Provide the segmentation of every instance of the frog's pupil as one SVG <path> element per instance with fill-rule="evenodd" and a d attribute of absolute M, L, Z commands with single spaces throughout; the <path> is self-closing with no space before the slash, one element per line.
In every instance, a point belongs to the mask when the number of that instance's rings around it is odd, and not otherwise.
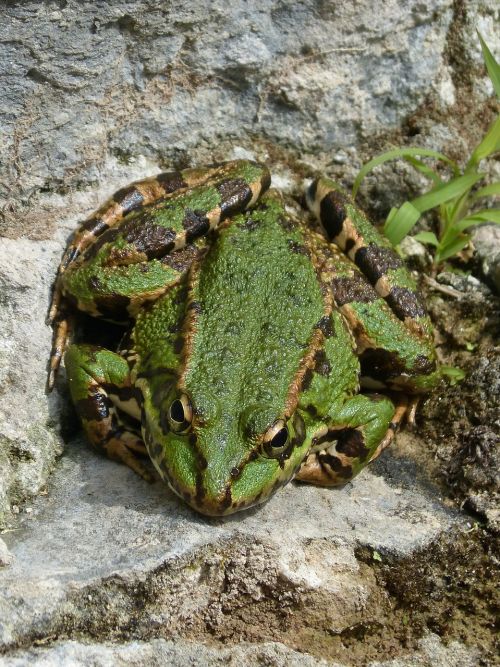
<path fill-rule="evenodd" d="M 288 438 L 288 428 L 284 427 L 279 430 L 273 438 L 270 443 L 271 447 L 275 448 L 279 448 L 283 447 L 286 443 Z"/>
<path fill-rule="evenodd" d="M 185 417 L 184 412 L 184 408 L 181 400 L 177 399 L 171 404 L 170 413 L 171 419 L 176 422 L 180 423 L 184 422 Z"/>

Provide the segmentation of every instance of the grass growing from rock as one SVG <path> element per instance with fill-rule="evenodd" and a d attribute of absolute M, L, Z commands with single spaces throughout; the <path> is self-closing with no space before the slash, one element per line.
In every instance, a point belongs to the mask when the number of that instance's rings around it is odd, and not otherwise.
<path fill-rule="evenodd" d="M 437 212 L 437 231 L 421 231 L 414 238 L 435 248 L 433 262 L 435 267 L 464 249 L 470 241 L 470 236 L 465 232 L 472 226 L 486 222 L 500 223 L 500 208 L 477 208 L 478 203 L 489 197 L 500 195 L 500 181 L 485 185 L 480 183 L 486 178 L 486 174 L 479 169 L 481 161 L 500 151 L 500 116 L 497 116 L 487 133 L 473 151 L 463 170 L 457 163 L 441 153 L 433 150 L 414 147 L 398 148 L 384 153 L 374 158 L 364 165 L 355 180 L 353 187 L 353 198 L 357 193 L 360 185 L 365 176 L 376 167 L 388 161 L 403 158 L 432 183 L 432 188 L 426 193 L 391 209 L 384 224 L 384 233 L 393 245 L 397 245 L 410 231 L 424 213 L 433 210 Z M 496 94 L 500 100 L 500 66 L 479 34 L 485 64 Z M 440 173 L 421 160 L 421 158 L 432 158 L 444 163 L 451 173 L 449 180 L 444 180 Z"/>

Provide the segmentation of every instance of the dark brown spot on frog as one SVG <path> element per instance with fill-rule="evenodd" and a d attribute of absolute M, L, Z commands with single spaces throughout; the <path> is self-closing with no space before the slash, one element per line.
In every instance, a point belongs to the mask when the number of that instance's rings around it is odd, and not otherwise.
<path fill-rule="evenodd" d="M 88 398 L 78 400 L 75 404 L 76 409 L 81 418 L 87 421 L 102 421 L 108 417 L 112 404 L 109 398 L 103 393 L 95 390 Z"/>
<path fill-rule="evenodd" d="M 191 209 L 186 209 L 182 225 L 186 232 L 186 242 L 188 243 L 207 232 L 210 227 L 209 222 L 204 212 L 200 211 L 195 211 Z"/>
<path fill-rule="evenodd" d="M 235 480 L 240 476 L 241 472 L 239 468 L 237 467 L 233 467 L 230 472 L 231 477 Z"/>
<path fill-rule="evenodd" d="M 98 253 L 103 246 L 108 243 L 112 243 L 116 239 L 120 232 L 119 228 L 113 227 L 115 228 L 110 228 L 104 231 L 96 242 L 91 244 L 85 251 L 83 256 L 85 261 L 89 261 L 93 259 Z"/>
<path fill-rule="evenodd" d="M 202 251 L 194 245 L 188 244 L 182 248 L 165 255 L 161 260 L 162 264 L 164 264 L 179 272 L 184 272 L 190 267 L 194 260 L 198 258 Z"/>
<path fill-rule="evenodd" d="M 88 285 L 90 289 L 94 290 L 98 290 L 102 289 L 103 286 L 101 281 L 98 276 L 90 276 L 88 280 Z"/>
<path fill-rule="evenodd" d="M 128 186 L 115 192 L 113 199 L 123 208 L 123 216 L 130 212 L 141 207 L 144 201 L 144 197 L 140 191 L 134 186 Z"/>
<path fill-rule="evenodd" d="M 222 511 L 226 510 L 231 506 L 232 502 L 232 498 L 231 487 L 227 486 L 225 490 L 225 494 L 224 498 L 220 503 L 220 508 Z"/>
<path fill-rule="evenodd" d="M 179 336 L 174 340 L 173 345 L 173 350 L 176 354 L 180 354 L 182 352 L 184 345 L 184 338 L 181 336 Z"/>
<path fill-rule="evenodd" d="M 201 504 L 206 494 L 206 492 L 203 483 L 203 477 L 200 471 L 196 475 L 196 487 L 195 502 L 199 505 Z"/>
<path fill-rule="evenodd" d="M 369 245 L 359 248 L 356 253 L 354 259 L 355 263 L 373 285 L 390 270 L 401 268 L 403 265 L 402 261 L 392 249 L 379 246 L 371 242 Z"/>
<path fill-rule="evenodd" d="M 169 194 L 187 186 L 182 176 L 179 172 L 162 172 L 155 177 L 156 181 L 160 184 L 166 194 Z"/>
<path fill-rule="evenodd" d="M 351 238 L 348 238 L 346 241 L 344 251 L 345 249 L 345 253 L 349 253 L 351 249 L 355 246 L 355 240 Z"/>
<path fill-rule="evenodd" d="M 200 302 L 195 300 L 189 302 L 188 306 L 188 310 L 192 310 L 197 315 L 201 313 L 202 311 L 202 306 Z"/>
<path fill-rule="evenodd" d="M 386 299 L 391 308 L 399 319 L 403 320 L 407 317 L 415 318 L 425 316 L 426 314 L 425 308 L 421 299 L 415 292 L 407 288 L 399 287 L 393 287 Z"/>
<path fill-rule="evenodd" d="M 346 304 L 353 302 L 369 303 L 377 300 L 379 297 L 373 288 L 365 278 L 360 273 L 355 273 L 350 277 L 333 278 L 332 283 L 332 291 L 336 304 L 340 307 Z"/>
<path fill-rule="evenodd" d="M 293 425 L 295 434 L 292 442 L 292 446 L 298 446 L 302 445 L 305 439 L 306 433 L 305 424 L 303 418 L 297 411 L 293 418 Z"/>
<path fill-rule="evenodd" d="M 304 245 L 297 242 L 292 239 L 288 239 L 287 241 L 289 249 L 294 253 L 303 255 L 307 257 L 310 255 L 309 251 Z"/>
<path fill-rule="evenodd" d="M 317 417 L 318 416 L 318 412 L 315 406 L 311 404 L 310 404 L 305 408 L 307 413 L 313 417 Z"/>
<path fill-rule="evenodd" d="M 139 216 L 131 220 L 123 226 L 123 236 L 128 243 L 132 244 L 137 251 L 146 255 L 148 259 L 157 258 L 161 257 L 172 250 L 175 245 L 176 234 L 175 230 L 158 225 L 144 218 L 144 216 Z"/>
<path fill-rule="evenodd" d="M 325 465 L 330 467 L 332 471 L 336 472 L 336 475 L 343 479 L 348 480 L 353 476 L 352 467 L 350 466 L 343 465 L 339 458 L 333 455 L 326 453 L 322 452 L 317 455 L 318 460 L 323 470 Z"/>
<path fill-rule="evenodd" d="M 103 388 L 107 391 L 110 396 L 116 396 L 120 402 L 125 403 L 129 401 L 134 401 L 139 408 L 141 406 L 143 398 L 142 393 L 139 389 L 133 386 L 118 387 L 115 385 L 111 385 L 103 384 Z"/>
<path fill-rule="evenodd" d="M 314 358 L 315 366 L 315 371 L 320 375 L 324 377 L 329 377 L 331 370 L 331 366 L 326 356 L 325 350 L 320 350 L 316 351 Z"/>
<path fill-rule="evenodd" d="M 289 233 L 294 231 L 298 228 L 296 223 L 292 218 L 284 216 L 279 216 L 278 220 L 278 224 L 283 228 L 283 230 Z"/>
<path fill-rule="evenodd" d="M 310 386 L 311 385 L 314 374 L 311 368 L 307 368 L 303 376 L 301 384 L 301 389 L 302 391 L 306 391 Z"/>
<path fill-rule="evenodd" d="M 109 229 L 109 225 L 103 221 L 101 217 L 92 217 L 82 222 L 78 231 L 90 231 L 95 237 L 99 236 L 103 233 L 108 229 Z"/>
<path fill-rule="evenodd" d="M 176 295 L 174 296 L 173 303 L 177 305 L 181 305 L 186 302 L 186 301 L 188 294 L 188 286 L 184 284 L 178 291 Z"/>
<path fill-rule="evenodd" d="M 222 182 L 215 186 L 221 197 L 221 221 L 236 213 L 243 210 L 252 198 L 252 191 L 248 184 L 242 179 L 230 179 Z"/>
<path fill-rule="evenodd" d="M 415 362 L 412 368 L 412 373 L 419 375 L 426 375 L 435 371 L 437 367 L 436 360 L 427 358 L 423 355 L 417 355 Z"/>
<path fill-rule="evenodd" d="M 370 451 L 366 448 L 363 435 L 361 431 L 353 428 L 347 428 L 339 432 L 336 447 L 336 451 L 345 455 L 351 458 L 359 458 L 362 462 L 368 455 Z"/>
<path fill-rule="evenodd" d="M 254 231 L 258 228 L 260 223 L 257 219 L 253 218 L 250 216 L 248 216 L 243 223 L 240 224 L 239 227 L 246 230 L 250 232 Z"/>
<path fill-rule="evenodd" d="M 320 219 L 329 240 L 335 239 L 341 233 L 344 222 L 347 216 L 347 212 L 345 206 L 347 202 L 346 196 L 336 191 L 331 191 L 321 200 L 320 207 Z"/>
<path fill-rule="evenodd" d="M 326 315 L 321 318 L 316 325 L 316 329 L 317 328 L 322 331 L 325 338 L 331 338 L 334 334 L 334 329 L 332 320 L 330 315 Z"/>

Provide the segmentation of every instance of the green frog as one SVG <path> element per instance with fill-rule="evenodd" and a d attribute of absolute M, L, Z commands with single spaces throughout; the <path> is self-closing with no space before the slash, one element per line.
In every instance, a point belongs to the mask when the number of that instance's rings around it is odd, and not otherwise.
<path fill-rule="evenodd" d="M 194 509 L 205 515 L 226 515 L 263 502 L 292 479 L 324 486 L 345 485 L 389 444 L 408 404 L 408 399 L 430 391 L 439 379 L 430 321 L 409 272 L 387 242 L 335 182 L 319 177 L 308 186 L 305 199 L 312 214 L 292 214 L 277 191 L 271 190 L 269 169 L 253 161 L 237 160 L 205 168 L 163 173 L 121 189 L 77 229 L 61 262 L 50 315 L 55 330 L 50 379 L 51 386 L 68 337 L 68 311 L 75 309 L 116 322 L 131 323 L 117 351 L 86 344 L 70 344 L 64 358 L 72 398 L 90 443 L 109 457 L 124 463 L 147 480 L 151 476 L 140 457 L 148 455 L 161 478 Z"/>

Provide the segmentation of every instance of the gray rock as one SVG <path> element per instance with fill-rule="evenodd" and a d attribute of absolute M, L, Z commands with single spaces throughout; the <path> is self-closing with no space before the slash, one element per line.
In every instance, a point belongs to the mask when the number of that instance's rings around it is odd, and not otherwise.
<path fill-rule="evenodd" d="M 307 622 L 334 633 L 376 615 L 386 604 L 369 569 L 361 568 L 354 552 L 360 543 L 385 557 L 406 555 L 430 542 L 461 519 L 415 481 L 415 473 L 393 466 L 392 483 L 368 471 L 342 491 L 290 484 L 263 506 L 226 519 L 206 519 L 194 513 L 160 483 L 148 485 L 128 469 L 96 455 L 82 440 L 73 442 L 53 473 L 49 495 L 33 501 L 31 513 L 21 515 L 20 530 L 5 534 L 5 540 L 15 559 L 11 566 L 0 570 L 0 649 L 29 645 L 36 638 L 81 634 L 107 641 L 131 634 L 146 639 L 152 635 L 194 637 L 236 635 L 247 641 L 273 640 L 279 630 L 280 640 L 293 646 L 294 637 L 302 622 L 302 609 L 307 607 Z M 283 626 L 275 627 L 282 615 Z"/>
<path fill-rule="evenodd" d="M 32 1 L 4 7 L 0 29 L 1 113 L 3 137 L 0 147 L 0 195 L 3 199 L 3 232 L 15 237 L 21 231 L 32 238 L 45 237 L 54 223 L 54 210 L 44 192 L 65 192 L 106 178 L 108 158 L 143 155 L 169 162 L 203 162 L 226 157 L 234 138 L 249 148 L 256 136 L 307 152 L 336 152 L 394 127 L 424 100 L 442 67 L 444 45 L 452 17 L 452 0 L 388 2 L 378 5 L 365 1 L 322 6 L 311 0 L 297 4 L 263 0 L 257 3 L 192 2 L 185 6 L 171 1 L 159 4 L 154 0 L 121 0 L 111 3 L 82 3 L 72 0 L 59 4 Z"/>
<path fill-rule="evenodd" d="M 472 233 L 472 240 L 477 256 L 480 260 L 483 273 L 493 286 L 498 294 L 500 294 L 500 226 L 495 224 L 473 228 Z"/>
<path fill-rule="evenodd" d="M 35 664 L 41 667 L 87 667 L 90 663 L 95 667 L 113 667 L 117 665 L 127 665 L 155 667 L 209 667 L 246 665 L 245 667 L 310 667 L 343 667 L 337 663 L 315 658 L 307 654 L 294 651 L 277 642 L 269 642 L 261 644 L 251 644 L 243 643 L 233 647 L 216 647 L 198 642 L 176 641 L 168 641 L 161 639 L 154 639 L 148 642 L 137 641 L 120 644 L 86 644 L 75 641 L 60 642 L 49 648 L 37 648 L 27 651 L 20 651 L 0 661 L 2 667 L 23 667 L 28 664 Z"/>

